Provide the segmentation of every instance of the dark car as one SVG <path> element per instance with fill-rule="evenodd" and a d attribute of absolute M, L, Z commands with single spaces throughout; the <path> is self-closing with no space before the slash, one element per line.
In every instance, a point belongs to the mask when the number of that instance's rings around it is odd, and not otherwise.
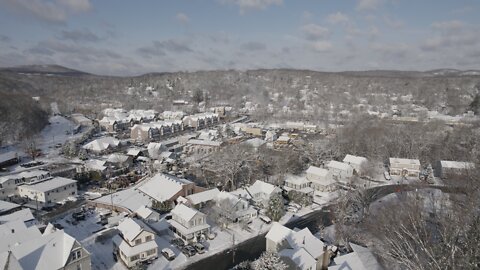
<path fill-rule="evenodd" d="M 205 247 L 200 243 L 195 243 L 193 246 L 198 254 L 202 254 L 205 253 Z"/>
<path fill-rule="evenodd" d="M 188 257 L 194 256 L 196 253 L 196 252 L 195 248 L 190 245 L 187 245 L 182 248 L 182 253 L 183 253 Z"/>

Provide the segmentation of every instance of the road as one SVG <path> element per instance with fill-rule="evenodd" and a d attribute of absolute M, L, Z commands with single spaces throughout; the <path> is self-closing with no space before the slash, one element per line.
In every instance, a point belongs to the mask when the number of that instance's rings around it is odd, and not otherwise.
<path fill-rule="evenodd" d="M 211 256 L 196 262 L 184 268 L 190 270 L 211 269 L 228 269 L 243 261 L 258 258 L 266 249 L 265 233 L 240 243 L 236 245 L 234 253 L 230 249 Z M 296 227 L 302 229 L 307 227 L 314 233 L 318 231 L 319 225 L 329 226 L 331 223 L 330 211 L 329 207 L 324 207 L 324 208 L 311 212 L 300 218 L 288 222 L 285 226 L 292 229 Z"/>
<path fill-rule="evenodd" d="M 259 257 L 266 248 L 265 233 L 236 245 L 234 254 L 230 249 L 203 259 L 185 267 L 186 270 L 217 269 L 228 269 L 245 260 L 252 260 Z M 334 208 L 334 204 L 317 210 L 295 220 L 288 222 L 285 226 L 293 229 L 294 227 L 302 229 L 308 227 L 313 233 L 317 232 L 320 225 L 327 226 L 332 225 L 332 218 L 331 213 Z M 397 192 L 412 191 L 418 189 L 424 189 L 428 188 L 439 189 L 447 193 L 464 193 L 465 189 L 457 187 L 440 186 L 430 185 L 391 185 L 375 187 L 368 190 L 373 193 L 371 197 L 372 202 L 377 200 L 389 194 Z"/>

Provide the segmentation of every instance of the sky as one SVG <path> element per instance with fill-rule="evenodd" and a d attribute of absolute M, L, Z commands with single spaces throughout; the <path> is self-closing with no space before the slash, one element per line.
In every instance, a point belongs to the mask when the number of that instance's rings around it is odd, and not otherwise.
<path fill-rule="evenodd" d="M 0 0 L 0 67 L 39 64 L 55 64 L 92 73 L 104 75 L 137 75 L 150 72 L 275 68 L 309 69 L 323 71 L 370 70 L 384 69 L 399 70 L 428 70 L 441 68 L 480 69 L 480 0 L 475 0 Z"/>

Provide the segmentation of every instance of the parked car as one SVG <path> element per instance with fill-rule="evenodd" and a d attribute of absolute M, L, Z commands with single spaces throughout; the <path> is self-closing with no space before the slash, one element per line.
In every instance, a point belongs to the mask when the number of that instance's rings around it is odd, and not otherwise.
<path fill-rule="evenodd" d="M 293 202 L 290 202 L 288 205 L 288 206 L 296 208 L 298 210 L 300 210 L 302 208 L 301 205 L 298 204 Z"/>
<path fill-rule="evenodd" d="M 194 256 L 196 253 L 196 252 L 195 248 L 190 245 L 185 245 L 182 249 L 182 253 L 183 253 L 188 257 Z"/>
<path fill-rule="evenodd" d="M 175 254 L 171 249 L 167 248 L 163 248 L 161 251 L 162 255 L 168 260 L 170 261 L 174 259 L 175 259 Z"/>
<path fill-rule="evenodd" d="M 297 208 L 292 206 L 288 206 L 287 209 L 287 211 L 295 213 L 299 211 L 298 210 Z"/>
<path fill-rule="evenodd" d="M 202 254 L 205 253 L 205 247 L 200 243 L 195 243 L 193 246 L 198 254 Z"/>
<path fill-rule="evenodd" d="M 216 233 L 212 232 L 208 234 L 207 237 L 210 241 L 211 240 L 215 239 L 216 235 Z"/>
<path fill-rule="evenodd" d="M 169 242 L 172 244 L 176 246 L 181 249 L 184 245 L 185 247 L 185 244 L 183 240 L 178 238 L 174 238 L 176 239 L 173 239 Z"/>
<path fill-rule="evenodd" d="M 259 216 L 260 220 L 261 220 L 267 224 L 270 224 L 272 221 L 269 217 L 262 215 Z"/>

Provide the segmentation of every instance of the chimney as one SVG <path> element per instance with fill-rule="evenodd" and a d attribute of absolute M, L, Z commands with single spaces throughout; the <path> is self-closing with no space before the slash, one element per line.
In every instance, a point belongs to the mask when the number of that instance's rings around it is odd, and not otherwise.
<path fill-rule="evenodd" d="M 321 270 L 328 270 L 328 265 L 329 267 L 331 254 L 330 250 L 327 250 L 327 246 L 325 244 L 323 248 L 322 262 L 321 266 Z"/>
<path fill-rule="evenodd" d="M 15 229 L 12 228 L 11 231 L 12 234 L 15 233 Z"/>

